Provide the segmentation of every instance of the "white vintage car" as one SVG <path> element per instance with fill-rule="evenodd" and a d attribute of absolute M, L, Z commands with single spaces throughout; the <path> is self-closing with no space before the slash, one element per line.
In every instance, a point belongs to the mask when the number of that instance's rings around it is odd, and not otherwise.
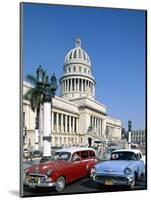
<path fill-rule="evenodd" d="M 145 168 L 144 163 L 142 159 L 142 155 L 140 151 L 135 149 L 119 149 L 121 150 L 116 150 L 111 153 L 111 156 L 109 161 L 105 161 L 95 165 L 95 166 L 91 171 L 91 178 L 96 182 L 100 184 L 108 185 L 112 186 L 113 185 L 125 185 L 129 186 L 133 188 L 137 180 L 139 180 L 142 175 L 144 175 Z"/>

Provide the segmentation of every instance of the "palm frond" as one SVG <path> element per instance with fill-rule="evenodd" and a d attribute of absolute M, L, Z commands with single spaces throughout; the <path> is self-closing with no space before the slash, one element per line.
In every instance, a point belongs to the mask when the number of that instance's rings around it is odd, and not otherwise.
<path fill-rule="evenodd" d="M 32 83 L 34 85 L 36 85 L 37 81 L 37 80 L 34 76 L 30 75 L 26 75 L 28 76 L 26 77 L 28 81 Z"/>
<path fill-rule="evenodd" d="M 35 88 L 32 88 L 24 94 L 23 97 L 25 100 L 30 100 L 30 99 L 32 95 L 35 90 Z"/>
<path fill-rule="evenodd" d="M 32 93 L 32 95 L 30 100 L 31 108 L 34 112 L 42 102 L 43 98 L 43 94 L 40 92 L 36 90 Z"/>

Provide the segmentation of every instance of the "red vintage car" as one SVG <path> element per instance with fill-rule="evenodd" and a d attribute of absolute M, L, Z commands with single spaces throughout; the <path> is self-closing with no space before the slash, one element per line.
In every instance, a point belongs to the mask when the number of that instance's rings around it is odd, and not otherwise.
<path fill-rule="evenodd" d="M 55 186 L 55 187 L 58 192 L 62 192 L 64 189 L 66 184 L 79 179 L 81 178 L 89 175 L 91 170 L 97 162 L 95 151 L 94 149 L 90 148 L 84 148 L 71 147 L 67 148 L 64 148 L 60 150 L 56 151 L 51 161 L 38 164 L 26 169 L 25 172 L 25 179 L 24 184 L 29 186 L 30 187 L 51 187 Z"/>

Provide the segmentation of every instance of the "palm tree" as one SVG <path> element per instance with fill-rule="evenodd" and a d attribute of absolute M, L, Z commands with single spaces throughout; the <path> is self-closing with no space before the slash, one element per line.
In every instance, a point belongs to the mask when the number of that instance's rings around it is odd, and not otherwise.
<path fill-rule="evenodd" d="M 27 79 L 33 86 L 24 96 L 24 98 L 30 101 L 30 103 L 32 111 L 36 113 L 35 122 L 35 150 L 39 150 L 39 119 L 40 107 L 43 103 L 43 96 L 44 96 L 43 92 L 44 84 L 44 80 L 43 82 L 39 82 L 36 77 L 35 77 L 31 75 L 27 75 Z M 38 69 L 41 69 L 41 67 L 40 65 Z"/>
<path fill-rule="evenodd" d="M 27 78 L 32 84 L 34 87 L 29 90 L 24 96 L 24 98 L 29 100 L 31 105 L 31 109 L 35 112 L 36 112 L 35 125 L 35 134 L 36 138 L 35 143 L 36 148 L 34 149 L 38 150 L 39 134 L 39 114 L 41 105 L 43 104 L 43 108 L 44 116 L 42 120 L 43 120 L 43 127 L 44 131 L 43 140 L 43 156 L 41 160 L 42 161 L 49 160 L 51 157 L 51 101 L 54 96 L 55 96 L 55 92 L 57 88 L 57 80 L 54 74 L 51 77 L 49 82 L 49 78 L 40 66 L 39 67 L 37 70 L 37 77 L 35 78 L 34 76 L 28 75 Z"/>

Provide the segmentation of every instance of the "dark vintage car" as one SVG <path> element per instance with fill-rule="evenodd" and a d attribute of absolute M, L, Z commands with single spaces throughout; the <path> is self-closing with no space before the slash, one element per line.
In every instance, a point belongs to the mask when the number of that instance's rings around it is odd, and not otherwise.
<path fill-rule="evenodd" d="M 29 186 L 30 187 L 51 187 L 55 186 L 56 190 L 60 192 L 64 190 L 66 184 L 79 179 L 88 175 L 90 175 L 91 170 L 97 162 L 97 161 L 94 149 L 90 148 L 83 148 L 71 147 L 69 148 L 64 148 L 58 151 L 56 151 L 51 161 L 38 164 L 26 169 L 25 172 L 25 179 L 24 184 Z"/>
<path fill-rule="evenodd" d="M 144 162 L 142 158 L 142 155 L 140 151 L 135 149 L 119 149 L 121 150 L 116 150 L 111 153 L 111 156 L 109 161 L 105 161 L 95 165 L 95 166 L 91 171 L 91 175 L 90 175 L 94 181 L 100 184 L 108 185 L 112 186 L 113 185 L 118 185 L 122 186 L 123 185 L 128 186 L 132 189 L 134 186 L 137 180 L 139 180 L 142 175 L 144 175 L 145 169 Z"/>

